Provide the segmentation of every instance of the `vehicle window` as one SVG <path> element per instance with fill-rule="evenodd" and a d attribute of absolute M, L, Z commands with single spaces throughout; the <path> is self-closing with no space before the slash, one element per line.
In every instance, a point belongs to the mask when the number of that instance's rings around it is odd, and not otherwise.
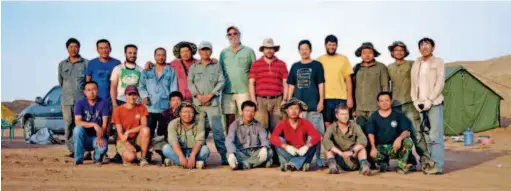
<path fill-rule="evenodd" d="M 54 88 L 47 94 L 44 100 L 44 102 L 46 105 L 50 105 L 59 104 L 60 102 L 61 89 L 59 88 Z"/>

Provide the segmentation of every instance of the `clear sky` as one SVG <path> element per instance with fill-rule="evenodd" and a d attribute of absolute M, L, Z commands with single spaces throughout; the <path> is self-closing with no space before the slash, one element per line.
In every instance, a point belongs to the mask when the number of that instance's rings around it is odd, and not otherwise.
<path fill-rule="evenodd" d="M 265 37 L 272 37 L 277 44 L 281 45 L 281 51 L 276 54 L 289 66 L 300 59 L 297 49 L 297 43 L 303 39 L 310 39 L 313 45 L 312 57 L 316 58 L 325 53 L 323 45 L 325 36 L 334 33 L 339 39 L 338 53 L 347 55 L 353 65 L 361 60 L 353 54 L 363 41 L 371 41 L 382 54 L 377 60 L 388 64 L 392 61 L 387 46 L 396 40 L 402 40 L 408 45 L 411 53 L 409 60 L 418 57 L 417 42 L 422 37 L 432 37 L 437 43 L 435 54 L 448 62 L 464 60 L 483 60 L 505 55 L 511 53 L 511 2 L 315 2 L 275 2 L 267 1 L 231 2 L 32 2 L 2 2 L 1 21 L 1 100 L 26 99 L 32 100 L 37 96 L 43 96 L 52 86 L 57 85 L 57 64 L 66 57 L 65 41 L 71 37 L 78 38 L 82 44 L 81 55 L 89 59 L 97 57 L 95 42 L 101 38 L 109 39 L 113 47 L 112 56 L 124 61 L 123 46 L 130 43 L 136 44 L 139 48 L 138 64 L 140 65 L 153 58 L 153 50 L 160 46 L 170 49 L 179 41 L 185 40 L 197 43 L 205 39 L 213 43 L 214 57 L 218 57 L 220 50 L 228 46 L 225 29 L 233 24 L 239 27 L 242 33 L 242 43 L 255 49 L 257 57 L 262 56 L 257 50 Z M 172 58 L 169 50 L 168 61 Z"/>

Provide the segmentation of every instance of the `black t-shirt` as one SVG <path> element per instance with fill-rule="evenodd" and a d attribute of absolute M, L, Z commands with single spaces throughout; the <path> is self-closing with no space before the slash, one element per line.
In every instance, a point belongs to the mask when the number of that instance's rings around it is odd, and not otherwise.
<path fill-rule="evenodd" d="M 295 86 L 295 90 L 293 96 L 294 97 L 303 101 L 308 105 L 308 111 L 317 111 L 317 105 L 319 102 L 319 89 L 318 85 L 325 82 L 324 76 L 324 72 L 323 67 L 321 63 L 315 60 L 314 59 L 311 63 L 305 64 L 301 62 L 294 63 L 291 68 L 289 75 L 287 79 L 287 83 Z"/>
<path fill-rule="evenodd" d="M 411 122 L 403 113 L 392 110 L 391 114 L 385 118 L 380 115 L 378 111 L 372 113 L 372 114 L 368 120 L 367 124 L 367 134 L 373 134 L 375 137 L 375 144 L 377 145 L 388 144 L 392 144 L 398 136 L 399 137 L 402 132 L 407 130 L 410 131 L 411 126 Z"/>

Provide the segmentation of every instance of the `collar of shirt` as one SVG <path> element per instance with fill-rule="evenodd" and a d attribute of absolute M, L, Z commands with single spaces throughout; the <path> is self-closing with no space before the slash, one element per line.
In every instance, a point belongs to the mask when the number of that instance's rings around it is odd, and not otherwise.
<path fill-rule="evenodd" d="M 296 129 L 293 128 L 291 124 L 290 119 L 287 119 L 285 120 L 286 124 L 287 127 L 292 129 L 292 130 L 296 131 L 302 128 L 304 128 L 304 126 L 303 119 L 301 118 L 299 118 L 297 122 L 298 122 L 297 127 Z"/>
<path fill-rule="evenodd" d="M 135 69 L 137 65 L 136 63 L 129 63 L 126 61 L 124 61 L 123 64 L 125 68 L 130 69 Z"/>
<path fill-rule="evenodd" d="M 243 119 L 240 118 L 238 122 L 239 126 L 250 126 L 256 124 L 257 121 L 254 119 L 251 120 L 248 124 L 244 124 Z"/>
<path fill-rule="evenodd" d="M 210 60 L 206 65 L 206 66 L 215 64 L 216 63 L 212 63 L 214 62 L 210 59 Z M 204 65 L 203 61 L 201 60 L 202 59 L 198 60 L 198 62 L 195 62 L 200 65 Z"/>
<path fill-rule="evenodd" d="M 233 45 L 229 46 L 229 50 L 234 53 L 236 53 L 240 51 L 245 48 L 245 46 L 241 44 L 240 45 L 240 46 L 238 50 L 239 51 L 234 51 L 233 47 L 231 46 Z"/>
<path fill-rule="evenodd" d="M 197 124 L 197 122 L 195 121 L 191 124 L 190 128 L 188 128 L 184 127 L 184 126 L 181 121 L 181 118 L 178 118 L 178 128 L 181 128 L 185 130 L 186 131 L 191 130 L 195 128 Z"/>
<path fill-rule="evenodd" d="M 353 135 L 353 131 L 352 122 L 350 121 L 348 121 L 347 128 L 348 126 L 348 130 L 346 134 L 342 134 L 342 132 L 339 128 L 339 124 L 340 123 L 336 122 L 335 130 L 337 133 L 341 132 L 342 136 L 349 136 Z"/>
<path fill-rule="evenodd" d="M 79 54 L 79 59 L 75 62 L 72 64 L 77 63 L 85 61 L 84 60 Z M 65 60 L 65 61 L 69 63 L 71 63 L 71 61 L 69 57 Z"/>
<path fill-rule="evenodd" d="M 278 57 L 274 56 L 274 57 L 271 62 L 270 65 L 273 65 L 273 63 L 280 62 L 281 62 L 280 58 L 279 60 Z M 266 57 L 262 56 L 261 57 L 261 58 L 255 61 L 257 62 L 261 62 L 267 64 L 268 64 L 264 58 Z"/>
<path fill-rule="evenodd" d="M 376 61 L 374 59 L 371 63 L 370 62 L 368 66 L 367 66 L 363 63 L 365 62 L 360 63 L 362 67 L 366 67 L 368 68 L 372 67 L 376 65 Z"/>

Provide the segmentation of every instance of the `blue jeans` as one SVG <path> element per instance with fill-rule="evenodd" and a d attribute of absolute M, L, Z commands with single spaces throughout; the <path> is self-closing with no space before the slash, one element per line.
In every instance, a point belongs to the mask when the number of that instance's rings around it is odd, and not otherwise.
<path fill-rule="evenodd" d="M 202 110 L 200 114 L 199 115 L 199 121 L 201 124 L 202 122 L 204 127 L 206 127 L 206 117 L 207 117 L 209 124 L 212 130 L 213 137 L 215 146 L 222 159 L 222 162 L 227 162 L 226 153 L 227 155 L 227 150 L 225 145 L 225 141 L 224 128 L 222 124 L 222 116 L 220 111 L 220 107 L 216 106 L 215 107 L 209 106 L 211 107 L 201 107 L 200 109 Z M 207 132 L 205 136 L 205 141 L 207 138 Z"/>
<path fill-rule="evenodd" d="M 311 163 L 312 160 L 316 151 L 317 150 L 313 148 L 315 147 L 309 148 L 309 149 L 304 156 L 298 156 L 300 155 L 293 156 L 287 152 L 284 148 L 280 147 L 276 147 L 277 154 L 281 165 L 286 165 L 284 164 L 290 163 L 298 169 L 301 169 L 304 163 Z M 283 143 L 287 143 L 283 137 L 279 137 Z"/>
<path fill-rule="evenodd" d="M 427 112 L 430 122 L 431 127 L 430 128 L 429 135 L 425 135 L 429 150 L 431 158 L 435 163 L 435 167 L 436 167 L 443 171 L 444 161 L 444 155 L 445 151 L 444 138 L 443 115 L 443 106 L 441 103 L 440 105 L 432 106 L 430 110 Z M 421 118 L 422 121 L 422 115 Z"/>
<path fill-rule="evenodd" d="M 335 112 L 336 107 L 341 104 L 347 105 L 347 100 L 345 99 L 325 99 L 324 103 L 324 107 L 323 114 L 325 122 L 332 122 L 336 121 Z"/>
<path fill-rule="evenodd" d="M 179 157 L 170 144 L 165 144 L 162 149 L 162 151 L 165 157 L 169 159 L 176 165 L 181 165 L 179 159 Z M 210 150 L 209 149 L 206 145 L 202 145 L 199 152 L 197 153 L 196 157 L 196 161 L 206 161 L 210 154 Z M 183 153 L 187 159 L 189 158 L 192 151 L 192 149 L 185 148 L 181 148 Z"/>
<path fill-rule="evenodd" d="M 80 126 L 76 126 L 73 131 L 74 149 L 75 153 L 74 154 L 74 158 L 75 162 L 83 162 L 84 158 L 84 155 L 85 151 L 90 151 L 94 150 L 94 154 L 93 159 L 98 162 L 102 162 L 102 160 L 103 156 L 107 153 L 108 149 L 108 145 L 107 139 L 103 137 L 103 142 L 104 140 L 105 145 L 102 147 L 96 145 L 95 142 L 97 138 L 96 136 L 91 136 L 87 135 L 87 134 L 84 127 Z"/>
<path fill-rule="evenodd" d="M 321 136 L 323 136 L 325 132 L 325 130 L 322 113 L 314 112 L 308 111 L 310 112 L 303 112 L 304 118 L 305 118 L 310 122 L 312 123 L 315 129 L 319 132 Z M 324 149 L 322 144 L 317 144 L 316 147 L 316 164 L 319 166 L 324 166 L 324 164 L 321 159 L 322 158 L 326 158 L 325 149 Z"/>

